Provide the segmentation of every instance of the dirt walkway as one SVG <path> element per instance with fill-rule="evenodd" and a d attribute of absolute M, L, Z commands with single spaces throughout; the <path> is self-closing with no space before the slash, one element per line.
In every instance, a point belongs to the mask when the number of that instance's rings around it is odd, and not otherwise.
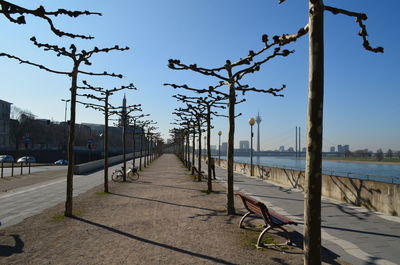
<path fill-rule="evenodd" d="M 206 183 L 196 183 L 174 155 L 163 155 L 141 173 L 141 180 L 130 183 L 117 183 L 111 185 L 111 194 L 101 193 L 101 186 L 87 192 L 74 199 L 75 218 L 63 218 L 63 204 L 53 207 L 14 226 L 0 230 L 0 264 L 212 264 L 302 264 L 302 250 L 297 247 L 287 247 L 280 249 L 256 250 L 255 245 L 259 231 L 238 229 L 239 216 L 227 216 L 225 212 L 225 194 L 222 186 L 214 184 L 216 192 L 211 194 L 205 194 Z M 236 205 L 239 212 L 244 213 L 241 203 L 237 200 Z M 261 224 L 261 220 L 253 220 L 252 224 Z"/>

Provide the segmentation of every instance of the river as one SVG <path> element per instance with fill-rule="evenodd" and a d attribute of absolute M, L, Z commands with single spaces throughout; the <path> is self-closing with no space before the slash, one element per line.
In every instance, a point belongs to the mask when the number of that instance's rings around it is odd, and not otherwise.
<path fill-rule="evenodd" d="M 322 166 L 323 174 L 351 177 L 351 178 L 368 179 L 378 181 L 400 184 L 400 164 L 390 164 L 368 163 L 344 162 L 323 160 Z M 253 162 L 255 165 L 259 165 L 282 168 L 299 170 L 304 171 L 305 167 L 305 158 L 287 157 L 261 156 L 253 156 Z M 250 163 L 250 156 L 235 156 L 234 160 L 237 162 Z M 221 156 L 221 159 L 226 159 L 226 156 Z"/>

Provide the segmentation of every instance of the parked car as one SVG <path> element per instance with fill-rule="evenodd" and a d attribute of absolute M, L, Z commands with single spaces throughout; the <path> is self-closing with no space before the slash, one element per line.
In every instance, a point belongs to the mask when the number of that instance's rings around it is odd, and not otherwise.
<path fill-rule="evenodd" d="M 14 161 L 14 157 L 10 155 L 0 155 L 0 162 L 9 163 L 15 162 Z"/>
<path fill-rule="evenodd" d="M 36 159 L 34 157 L 30 156 L 25 156 L 20 158 L 16 161 L 19 163 L 36 163 Z"/>
<path fill-rule="evenodd" d="M 56 165 L 68 165 L 68 160 L 61 159 L 56 161 L 53 163 Z"/>

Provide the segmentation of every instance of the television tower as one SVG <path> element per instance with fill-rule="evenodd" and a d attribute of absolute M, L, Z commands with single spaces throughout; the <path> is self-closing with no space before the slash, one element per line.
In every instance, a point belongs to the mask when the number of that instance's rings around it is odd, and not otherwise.
<path fill-rule="evenodd" d="M 257 150 L 259 153 L 260 149 L 260 124 L 262 120 L 258 112 L 256 117 L 257 129 Z"/>

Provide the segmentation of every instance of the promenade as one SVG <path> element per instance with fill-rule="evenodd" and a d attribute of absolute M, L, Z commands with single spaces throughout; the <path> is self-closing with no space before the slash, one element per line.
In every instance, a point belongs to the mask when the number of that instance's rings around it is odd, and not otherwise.
<path fill-rule="evenodd" d="M 243 230 L 237 227 L 241 215 L 227 216 L 225 212 L 226 195 L 223 186 L 214 184 L 215 192 L 209 194 L 205 193 L 206 182 L 197 183 L 174 154 L 164 154 L 141 172 L 141 176 L 138 181 L 123 183 L 110 183 L 110 194 L 102 193 L 102 184 L 74 198 L 74 218 L 66 218 L 62 215 L 64 207 L 63 202 L 51 207 L 16 224 L 0 229 L 0 264 L 220 264 L 302 264 L 302 250 L 299 246 L 260 250 L 254 248 L 261 227 Z M 3 205 L 3 200 L 11 197 L 15 200 L 22 200 L 26 191 L 33 192 L 39 185 L 23 187 L 16 192 L 10 191 L 0 196 L 0 205 Z M 102 171 L 93 174 L 75 177 L 74 186 L 77 190 L 83 184 L 79 181 L 96 182 L 102 175 Z M 65 182 L 56 179 L 53 184 L 46 182 L 47 188 L 55 188 L 64 197 Z M 42 189 L 28 199 L 38 206 L 44 203 Z M 24 202 L 25 208 L 17 209 L 22 213 L 29 211 L 31 202 Z M 244 210 L 237 199 L 237 211 L 244 214 Z M 275 235 L 268 235 L 267 240 L 274 240 Z M 261 224 L 261 220 L 253 220 L 254 225 Z"/>
<path fill-rule="evenodd" d="M 354 265 L 375 264 L 386 264 L 391 265 L 400 264 L 400 217 L 391 216 L 367 210 L 367 209 L 350 205 L 345 203 L 323 198 L 322 203 L 322 242 L 323 246 L 340 259 Z M 300 225 L 295 228 L 299 234 L 303 234 L 304 212 L 304 195 L 301 191 L 288 188 L 266 181 L 236 173 L 234 175 L 235 182 L 234 185 L 234 190 L 244 192 L 258 199 L 276 211 L 298 222 Z M 217 177 L 222 184 L 225 184 L 226 173 L 226 169 L 216 167 L 216 173 Z M 205 165 L 203 165 L 203 170 L 206 170 Z"/>
<path fill-rule="evenodd" d="M 234 216 L 227 216 L 225 211 L 226 197 L 224 183 L 227 170 L 217 167 L 216 171 L 218 180 L 213 183 L 214 193 L 206 194 L 206 182 L 196 182 L 175 155 L 164 154 L 141 172 L 139 181 L 123 183 L 110 183 L 111 194 L 102 193 L 102 170 L 89 175 L 75 176 L 74 218 L 64 218 L 65 181 L 58 171 L 54 173 L 54 178 L 36 176 L 38 184 L 23 186 L 23 179 L 8 182 L 9 191 L 0 193 L 0 220 L 4 225 L 0 227 L 0 264 L 302 264 L 303 218 L 303 193 L 239 174 L 235 174 L 235 190 L 240 190 L 264 202 L 276 211 L 297 221 L 300 225 L 288 227 L 295 246 L 257 250 L 255 244 L 263 222 L 258 219 L 251 220 L 252 229 L 238 229 L 239 218 L 245 213 L 241 202 L 237 197 L 235 203 L 238 214 Z M 379 214 L 338 202 L 323 199 L 322 210 L 323 264 L 398 264 L 400 259 L 398 248 L 400 244 L 400 218 Z M 268 233 L 267 240 L 278 240 L 277 235 Z"/>

